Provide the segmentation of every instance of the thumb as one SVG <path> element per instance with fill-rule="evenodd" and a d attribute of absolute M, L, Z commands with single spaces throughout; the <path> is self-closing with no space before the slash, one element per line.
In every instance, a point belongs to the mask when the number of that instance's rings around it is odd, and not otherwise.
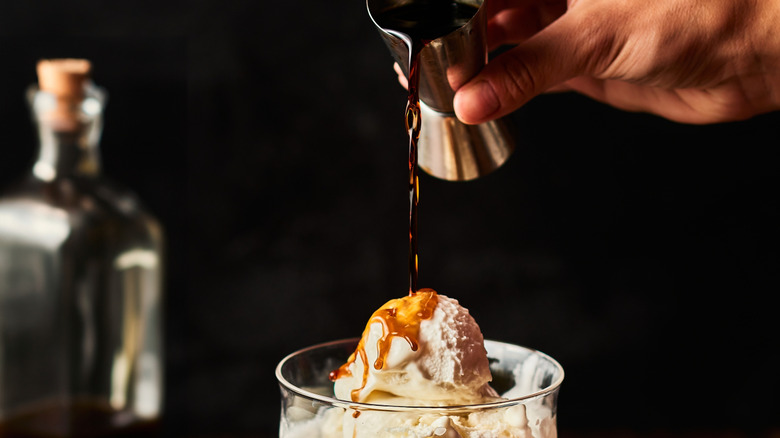
<path fill-rule="evenodd" d="M 481 72 L 458 90 L 454 99 L 454 107 L 456 114 L 461 121 L 468 124 L 476 124 L 499 118 L 515 110 L 526 103 L 535 96 L 567 80 L 584 74 L 593 63 L 595 50 L 587 50 L 598 46 L 594 41 L 583 41 L 588 34 L 592 40 L 593 32 L 585 29 L 583 25 L 593 28 L 597 24 L 581 19 L 571 10 L 550 25 L 523 43 L 491 60 Z"/>

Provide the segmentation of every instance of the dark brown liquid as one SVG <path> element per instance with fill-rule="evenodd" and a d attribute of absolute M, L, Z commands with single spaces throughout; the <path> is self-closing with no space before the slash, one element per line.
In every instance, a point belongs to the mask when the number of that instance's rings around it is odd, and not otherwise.
<path fill-rule="evenodd" d="M 128 413 L 115 411 L 106 403 L 89 400 L 80 400 L 65 402 L 49 402 L 27 408 L 8 417 L 0 420 L 0 438 L 120 438 L 153 437 L 160 436 L 159 421 L 155 420 L 142 420 Z"/>
<path fill-rule="evenodd" d="M 479 8 L 450 0 L 417 0 L 407 4 L 387 9 L 379 13 L 374 17 L 376 22 L 381 28 L 405 34 L 415 43 L 426 44 L 431 41 L 446 35 L 466 24 L 476 13 Z"/>
<path fill-rule="evenodd" d="M 407 35 L 410 41 L 409 54 L 408 100 L 405 113 L 406 127 L 409 137 L 409 284 L 410 296 L 418 290 L 419 257 L 417 240 L 418 204 L 419 195 L 418 162 L 418 142 L 422 125 L 419 101 L 419 55 L 423 48 L 432 40 L 444 36 L 466 24 L 476 14 L 477 8 L 450 0 L 417 1 L 383 11 L 374 18 L 380 27 Z"/>
<path fill-rule="evenodd" d="M 410 39 L 409 53 L 408 100 L 406 108 L 406 126 L 409 136 L 409 261 L 410 291 L 407 297 L 391 300 L 377 310 L 369 320 L 357 348 L 343 365 L 329 374 L 330 381 L 353 375 L 349 368 L 360 357 L 363 366 L 362 385 L 351 392 L 351 399 L 356 402 L 367 383 L 370 365 L 379 370 L 383 369 L 394 338 L 403 338 L 414 352 L 418 349 L 420 322 L 431 318 L 438 303 L 438 294 L 431 288 L 418 289 L 417 216 L 419 185 L 417 173 L 418 141 L 421 129 L 421 120 L 419 98 L 419 54 L 428 43 L 461 27 L 473 17 L 478 8 L 446 0 L 415 1 L 415 2 L 381 12 L 374 17 L 381 28 L 406 34 Z M 368 363 L 365 343 L 371 326 L 375 323 L 382 324 L 383 334 L 376 344 L 377 358 L 373 364 Z"/>
<path fill-rule="evenodd" d="M 410 66 L 409 81 L 409 96 L 406 108 L 406 127 L 409 137 L 409 256 L 409 275 L 410 279 L 409 288 L 410 295 L 415 293 L 418 289 L 417 285 L 419 268 L 417 236 L 419 184 L 417 160 L 418 156 L 418 143 L 421 127 L 421 118 L 418 93 L 419 75 L 419 66 L 417 60 L 420 54 L 416 53 Z"/>

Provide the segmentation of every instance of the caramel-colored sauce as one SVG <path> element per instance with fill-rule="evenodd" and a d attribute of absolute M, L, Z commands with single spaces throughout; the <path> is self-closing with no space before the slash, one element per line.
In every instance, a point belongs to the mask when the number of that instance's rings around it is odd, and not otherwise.
<path fill-rule="evenodd" d="M 419 348 L 419 332 L 421 322 L 431 318 L 438 302 L 438 294 L 432 289 L 424 288 L 402 298 L 390 300 L 373 313 L 367 324 L 357 348 L 350 356 L 345 364 L 330 373 L 329 377 L 331 381 L 352 375 L 349 368 L 359 356 L 363 365 L 362 383 L 360 387 L 352 390 L 351 395 L 352 401 L 358 401 L 359 394 L 366 387 L 369 371 L 369 366 L 365 344 L 372 324 L 379 322 L 382 326 L 383 334 L 377 342 L 377 358 L 373 364 L 374 369 L 380 370 L 384 368 L 391 345 L 394 338 L 401 338 L 407 341 L 414 352 Z"/>

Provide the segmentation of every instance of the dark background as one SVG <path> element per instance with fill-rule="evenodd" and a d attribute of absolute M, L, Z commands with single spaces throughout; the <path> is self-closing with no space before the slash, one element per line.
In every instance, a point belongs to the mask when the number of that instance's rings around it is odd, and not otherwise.
<path fill-rule="evenodd" d="M 277 430 L 279 397 L 273 369 L 282 356 L 311 344 L 358 335 L 371 312 L 387 300 L 407 293 L 407 243 L 406 142 L 402 116 L 406 94 L 395 81 L 391 58 L 370 23 L 361 0 L 276 2 L 102 2 L 94 0 L 51 4 L 36 1 L 0 3 L 0 186 L 22 176 L 33 158 L 35 143 L 23 90 L 35 80 L 35 62 L 42 57 L 87 57 L 95 63 L 94 81 L 109 90 L 102 149 L 105 173 L 131 187 L 163 222 L 168 233 L 166 425 L 170 436 L 273 435 Z M 422 175 L 420 210 L 420 284 L 461 300 L 479 322 L 486 338 L 533 346 L 557 358 L 567 371 L 558 406 L 561 434 L 588 429 L 763 431 L 780 426 L 777 300 L 778 285 L 778 112 L 744 122 L 707 126 L 681 126 L 652 116 L 620 112 L 577 95 L 542 95 L 509 117 L 518 137 L 517 151 L 503 169 L 470 183 L 448 183 Z"/>

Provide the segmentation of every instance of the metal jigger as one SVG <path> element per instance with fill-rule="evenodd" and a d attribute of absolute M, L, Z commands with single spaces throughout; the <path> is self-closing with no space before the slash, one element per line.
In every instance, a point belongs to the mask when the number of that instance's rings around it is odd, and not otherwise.
<path fill-rule="evenodd" d="M 485 0 L 457 0 L 458 2 L 476 7 L 478 11 L 465 25 L 428 43 L 421 51 L 419 61 L 420 75 L 419 92 L 422 115 L 422 127 L 419 142 L 418 164 L 424 171 L 436 177 L 453 181 L 471 180 L 487 174 L 499 167 L 508 159 L 514 149 L 514 145 L 504 121 L 496 120 L 477 125 L 467 125 L 460 122 L 454 114 L 453 99 L 456 90 L 477 74 L 486 65 L 488 57 L 486 33 L 487 19 Z M 410 37 L 397 31 L 380 27 L 374 17 L 381 12 L 391 8 L 410 3 L 416 0 L 367 0 L 368 13 L 393 56 L 408 78 L 410 58 Z"/>

